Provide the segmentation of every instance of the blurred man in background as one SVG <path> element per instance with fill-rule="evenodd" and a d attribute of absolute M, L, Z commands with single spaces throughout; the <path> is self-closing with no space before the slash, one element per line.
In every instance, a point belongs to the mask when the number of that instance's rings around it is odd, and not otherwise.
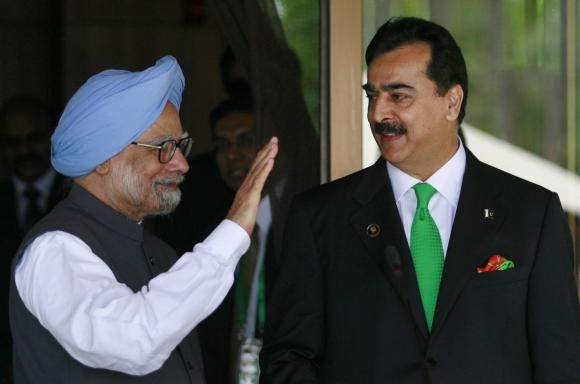
<path fill-rule="evenodd" d="M 0 183 L 0 200 L 3 204 L 3 212 L 0 216 L 0 243 L 1 255 L 0 262 L 1 280 L 0 278 L 2 308 L 7 310 L 11 262 L 25 233 L 64 196 L 64 177 L 56 172 L 50 164 L 50 136 L 55 124 L 50 108 L 34 96 L 21 95 L 9 99 L 0 106 L 0 146 L 2 154 L 3 166 L 7 168 L 8 178 Z M 8 311 L 4 310 L 1 316 L 0 327 L 0 361 L 2 365 L 2 373 L 4 382 L 10 382 L 11 350 L 12 346 L 8 321 Z"/>

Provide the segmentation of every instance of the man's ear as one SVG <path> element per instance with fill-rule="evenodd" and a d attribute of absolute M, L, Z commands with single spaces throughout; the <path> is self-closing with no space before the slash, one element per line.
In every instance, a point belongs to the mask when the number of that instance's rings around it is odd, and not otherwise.
<path fill-rule="evenodd" d="M 464 96 L 462 87 L 458 83 L 450 88 L 447 92 L 446 96 L 447 104 L 447 111 L 446 118 L 450 121 L 457 120 L 460 112 L 463 99 Z"/>
<path fill-rule="evenodd" d="M 100 164 L 95 168 L 95 172 L 100 175 L 105 175 L 109 173 L 111 168 L 111 160 L 109 159 L 104 162 Z"/>

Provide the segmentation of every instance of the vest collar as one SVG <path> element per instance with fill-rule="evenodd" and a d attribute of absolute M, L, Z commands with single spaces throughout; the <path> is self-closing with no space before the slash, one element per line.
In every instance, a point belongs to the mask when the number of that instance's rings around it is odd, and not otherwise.
<path fill-rule="evenodd" d="M 143 238 L 143 225 L 136 223 L 117 211 L 102 202 L 89 192 L 79 185 L 74 183 L 68 196 L 69 200 L 78 206 L 94 219 L 98 221 L 103 225 L 111 229 L 121 235 L 136 241 L 142 242 Z"/>

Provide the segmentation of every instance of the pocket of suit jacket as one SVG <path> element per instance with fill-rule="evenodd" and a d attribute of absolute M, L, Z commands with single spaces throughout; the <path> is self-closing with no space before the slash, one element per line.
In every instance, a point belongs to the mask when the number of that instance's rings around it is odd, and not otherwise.
<path fill-rule="evenodd" d="M 474 286 L 479 286 L 496 285 L 513 283 L 527 279 L 530 273 L 530 267 L 519 266 L 505 270 L 498 270 L 489 272 L 481 273 L 474 272 L 470 282 Z"/>

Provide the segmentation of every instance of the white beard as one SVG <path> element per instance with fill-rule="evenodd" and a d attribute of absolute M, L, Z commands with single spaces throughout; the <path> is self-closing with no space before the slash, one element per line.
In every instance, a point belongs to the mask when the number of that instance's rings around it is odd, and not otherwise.
<path fill-rule="evenodd" d="M 158 189 L 156 185 L 163 184 L 174 184 L 181 183 L 185 177 L 181 174 L 154 178 L 149 186 L 152 196 L 145 195 L 147 189 L 144 186 L 144 180 L 140 177 L 140 173 L 135 170 L 133 166 L 118 166 L 113 163 L 112 173 L 114 178 L 118 183 L 115 187 L 120 189 L 120 192 L 133 206 L 138 208 L 146 216 L 166 215 L 174 211 L 179 204 L 181 199 L 181 192 L 179 188 L 172 190 L 162 189 Z"/>

